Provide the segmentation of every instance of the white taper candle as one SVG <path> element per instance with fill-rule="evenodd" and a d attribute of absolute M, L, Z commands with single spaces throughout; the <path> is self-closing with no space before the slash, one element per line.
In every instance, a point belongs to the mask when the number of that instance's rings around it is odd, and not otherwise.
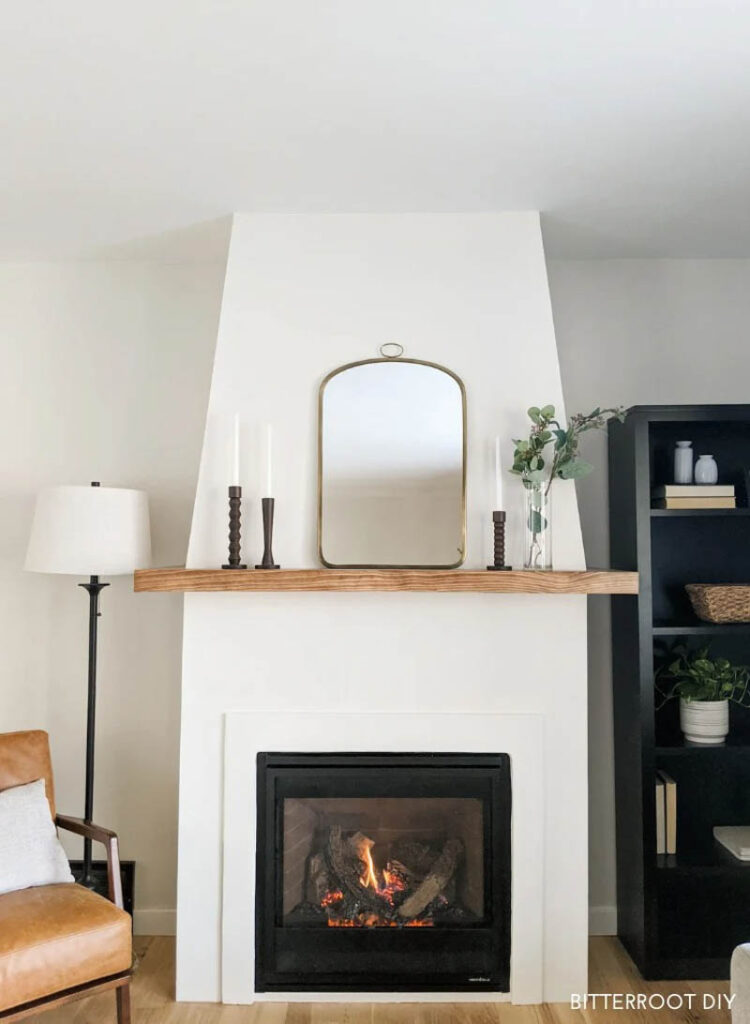
<path fill-rule="evenodd" d="M 265 497 L 273 497 L 272 480 L 272 427 L 270 423 L 266 425 L 266 490 Z"/>
<path fill-rule="evenodd" d="M 496 493 L 495 510 L 499 511 L 503 509 L 502 465 L 501 464 L 501 441 L 498 435 L 495 440 L 495 473 Z"/>
<path fill-rule="evenodd" d="M 232 486 L 240 486 L 240 421 L 239 414 L 235 414 L 234 419 L 233 448 L 233 459 Z"/>

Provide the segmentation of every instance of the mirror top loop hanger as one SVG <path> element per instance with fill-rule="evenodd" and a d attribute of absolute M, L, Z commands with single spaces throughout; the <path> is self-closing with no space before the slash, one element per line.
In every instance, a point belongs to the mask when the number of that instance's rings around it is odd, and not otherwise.
<path fill-rule="evenodd" d="M 386 359 L 396 359 L 400 357 L 404 354 L 404 346 L 395 342 L 389 342 L 382 344 L 379 348 L 379 352 L 382 357 Z M 398 351 L 390 351 L 394 349 Z"/>

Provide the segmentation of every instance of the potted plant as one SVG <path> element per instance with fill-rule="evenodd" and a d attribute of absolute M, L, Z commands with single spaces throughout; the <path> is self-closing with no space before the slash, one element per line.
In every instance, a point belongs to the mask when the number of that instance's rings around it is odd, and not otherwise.
<path fill-rule="evenodd" d="M 525 489 L 526 507 L 525 513 L 526 535 L 524 554 L 524 569 L 552 569 L 551 518 L 551 485 L 556 476 L 565 479 L 579 479 L 589 474 L 594 467 L 579 456 L 580 436 L 587 431 L 604 428 L 609 419 L 614 418 L 623 421 L 626 414 L 623 408 L 595 409 L 590 414 L 576 414 L 570 417 L 568 427 L 563 427 L 555 417 L 555 407 L 551 405 L 528 408 L 531 426 L 528 439 L 514 439 L 514 459 L 511 472 L 520 475 Z"/>
<path fill-rule="evenodd" d="M 708 646 L 692 651 L 683 643 L 677 643 L 660 654 L 655 674 L 656 688 L 663 698 L 659 708 L 676 696 L 680 701 L 680 725 L 685 738 L 692 743 L 722 745 L 729 730 L 729 701 L 745 707 L 750 707 L 748 689 L 750 682 L 750 668 L 734 664 L 724 657 L 710 658 Z"/>

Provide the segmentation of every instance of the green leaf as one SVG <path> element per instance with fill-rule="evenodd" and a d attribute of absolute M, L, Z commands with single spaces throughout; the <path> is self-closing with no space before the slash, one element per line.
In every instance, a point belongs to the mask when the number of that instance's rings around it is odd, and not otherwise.
<path fill-rule="evenodd" d="M 541 414 L 543 418 L 549 419 L 553 418 L 555 414 L 555 407 L 552 405 L 545 405 L 541 410 Z"/>
<path fill-rule="evenodd" d="M 561 429 L 557 429 L 553 432 L 556 437 L 555 447 L 558 452 L 566 445 L 568 439 L 568 435 L 567 431 Z"/>
<path fill-rule="evenodd" d="M 593 465 L 582 459 L 573 459 L 560 464 L 558 471 L 558 475 L 564 479 L 579 479 L 588 475 L 594 469 Z"/>
<path fill-rule="evenodd" d="M 526 473 L 526 479 L 532 483 L 542 483 L 545 479 L 545 472 L 542 470 L 533 470 Z"/>
<path fill-rule="evenodd" d="M 538 510 L 532 510 L 529 515 L 528 525 L 531 532 L 537 534 L 543 532 L 547 525 L 547 520 Z"/>
<path fill-rule="evenodd" d="M 537 407 L 531 407 L 527 410 L 529 418 L 536 424 L 538 424 L 540 419 L 540 409 Z"/>

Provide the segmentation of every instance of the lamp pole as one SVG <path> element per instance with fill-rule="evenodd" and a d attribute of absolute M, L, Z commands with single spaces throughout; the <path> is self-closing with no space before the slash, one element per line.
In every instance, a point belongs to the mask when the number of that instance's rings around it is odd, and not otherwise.
<path fill-rule="evenodd" d="M 85 785 L 84 821 L 91 824 L 93 817 L 94 778 L 95 766 L 95 735 L 98 633 L 99 597 L 101 590 L 110 584 L 100 582 L 98 575 L 92 575 L 88 583 L 78 584 L 89 593 L 88 689 Z M 78 880 L 79 884 L 91 889 L 96 888 L 92 870 L 92 842 L 90 838 L 84 838 L 82 873 Z M 92 482 L 91 487 L 100 487 L 99 482 Z"/>

